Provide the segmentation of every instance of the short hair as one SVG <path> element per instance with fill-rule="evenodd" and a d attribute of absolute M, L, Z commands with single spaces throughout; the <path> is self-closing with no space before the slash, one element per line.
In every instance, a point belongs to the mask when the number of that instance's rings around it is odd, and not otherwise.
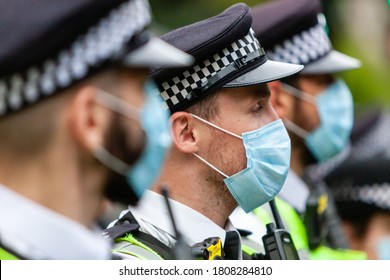
<path fill-rule="evenodd" d="M 299 75 L 296 74 L 282 79 L 280 81 L 291 86 L 295 88 L 300 89 L 299 84 Z"/>
<path fill-rule="evenodd" d="M 188 108 L 186 111 L 196 115 L 207 120 L 211 120 L 212 119 L 219 114 L 219 106 L 217 101 L 219 94 L 223 91 L 223 87 L 213 91 L 207 94 L 204 98 L 200 100 L 196 103 Z"/>
<path fill-rule="evenodd" d="M 336 201 L 337 210 L 339 214 L 341 219 L 345 222 L 349 222 L 352 226 L 355 234 L 357 238 L 362 238 L 366 235 L 368 228 L 369 223 L 372 218 L 377 214 L 382 213 L 390 213 L 380 209 L 372 205 L 364 203 L 358 201 L 352 202 L 354 201 Z"/>
<path fill-rule="evenodd" d="M 33 157 L 44 151 L 49 145 L 53 139 L 57 130 L 57 117 L 65 101 L 72 98 L 72 94 L 76 94 L 78 88 L 83 85 L 90 84 L 108 91 L 116 92 L 113 88 L 118 84 L 115 73 L 122 68 L 112 67 L 105 70 L 100 71 L 86 79 L 75 84 L 68 89 L 54 95 L 22 110 L 17 112 L 0 118 L 0 153 L 4 157 L 6 154 L 14 160 L 21 160 Z"/>
<path fill-rule="evenodd" d="M 3 156 L 7 155 L 12 156 L 16 160 L 36 155 L 43 151 L 48 145 L 53 138 L 56 127 L 56 118 L 53 117 L 58 111 L 59 107 L 54 105 L 55 102 L 58 98 L 51 97 L 16 113 L 11 114 L 4 117 L 0 118 L 0 135 L 1 139 L 0 144 L 0 152 Z M 59 98 L 63 96 L 59 94 Z"/>

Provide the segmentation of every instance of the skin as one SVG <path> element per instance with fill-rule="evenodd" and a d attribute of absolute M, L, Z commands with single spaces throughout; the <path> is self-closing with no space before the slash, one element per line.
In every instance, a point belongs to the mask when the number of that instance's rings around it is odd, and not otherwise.
<path fill-rule="evenodd" d="M 246 168 L 246 161 L 245 150 L 242 140 L 218 130 L 198 120 L 187 112 L 175 112 L 170 119 L 172 129 L 173 147 L 168 155 L 166 162 L 159 178 L 153 190 L 159 193 L 159 185 L 169 185 L 171 198 L 190 207 L 204 215 L 221 227 L 225 226 L 229 216 L 237 204 L 225 185 L 223 181 L 224 177 L 194 156 L 194 152 L 226 174 L 230 176 Z M 218 95 L 215 102 L 219 109 L 218 114 L 208 120 L 214 124 L 238 135 L 262 127 L 267 124 L 278 119 L 277 115 L 270 103 L 270 94 L 267 85 L 259 85 L 255 86 L 223 89 Z"/>
<path fill-rule="evenodd" d="M 305 130 L 311 132 L 320 125 L 320 118 L 316 106 L 312 103 L 303 100 L 288 93 L 279 80 L 268 83 L 271 93 L 271 102 L 280 118 L 289 120 Z M 308 151 L 302 138 L 289 131 L 292 146 L 291 165 L 291 169 L 295 171 L 298 175 L 302 176 L 304 171 L 307 166 L 313 163 Z M 297 81 L 298 89 L 314 97 L 318 96 L 334 81 L 331 75 L 325 74 L 319 75 L 301 75 L 297 76 Z"/>
<path fill-rule="evenodd" d="M 115 113 L 95 101 L 99 88 L 109 92 L 137 107 L 142 106 L 144 99 L 143 84 L 146 77 L 146 70 L 109 70 L 88 79 L 82 83 L 17 114 L 2 119 L 1 123 L 23 123 L 27 126 L 36 124 L 36 117 L 41 116 L 39 126 L 50 125 L 50 139 L 39 153 L 22 154 L 16 158 L 12 145 L 0 144 L 0 182 L 21 195 L 51 210 L 61 214 L 87 227 L 92 227 L 100 213 L 103 202 L 103 190 L 107 180 L 109 169 L 94 158 L 93 153 L 98 146 L 104 146 L 107 132 Z M 134 148 L 139 149 L 143 148 L 144 135 L 139 123 L 125 118 L 123 121 L 132 136 L 128 141 Z M 26 137 L 34 138 L 34 134 Z"/>
<path fill-rule="evenodd" d="M 367 253 L 367 259 L 378 259 L 377 250 L 378 243 L 381 239 L 390 237 L 390 214 L 378 212 L 372 216 L 368 223 L 367 230 L 364 235 L 355 231 L 355 229 L 349 222 L 345 221 L 344 224 L 344 229 L 352 249 L 364 251 Z"/>

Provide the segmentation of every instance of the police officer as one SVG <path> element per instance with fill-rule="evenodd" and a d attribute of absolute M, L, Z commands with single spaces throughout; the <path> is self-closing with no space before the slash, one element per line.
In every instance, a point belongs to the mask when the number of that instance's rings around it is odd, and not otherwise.
<path fill-rule="evenodd" d="M 278 192 L 283 184 L 289 167 L 290 153 L 290 140 L 282 122 L 277 116 L 270 103 L 270 94 L 266 82 L 297 73 L 303 66 L 270 61 L 267 57 L 251 27 L 252 19 L 249 8 L 244 4 L 236 4 L 218 15 L 178 29 L 164 35 L 162 39 L 195 57 L 196 61 L 193 66 L 176 70 L 161 68 L 154 71 L 153 75 L 166 108 L 171 114 L 170 121 L 173 140 L 173 148 L 169 153 L 160 177 L 143 199 L 137 208 L 131 207 L 123 214 L 122 218 L 131 213 L 129 220 L 140 227 L 139 231 L 159 241 L 145 244 L 145 238 L 137 233 L 119 238 L 116 249 L 130 255 L 146 256 L 138 249 L 141 237 L 144 249 L 152 253 L 146 258 L 153 258 L 153 253 L 165 246 L 171 248 L 175 245 L 177 236 L 172 226 L 160 187 L 164 185 L 168 187 L 170 192 L 170 202 L 177 227 L 185 242 L 191 246 L 211 237 L 216 237 L 224 246 L 224 259 L 242 259 L 240 239 L 238 234 L 228 218 L 238 203 L 247 213 L 273 198 Z M 164 250 L 160 250 L 161 254 L 155 258 L 164 258 Z M 230 242 L 235 242 L 235 246 L 228 246 Z"/>
<path fill-rule="evenodd" d="M 390 165 L 390 158 L 372 158 L 359 161 L 348 160 L 331 172 L 325 179 L 335 200 L 338 211 L 343 221 L 344 230 L 352 249 L 366 251 L 368 259 L 390 259 L 390 175 L 389 171 Z"/>
<path fill-rule="evenodd" d="M 301 258 L 351 258 L 351 255 L 340 254 L 324 249 L 320 253 L 318 240 L 322 239 L 322 229 L 318 229 L 319 220 L 324 220 L 316 214 L 323 215 L 326 208 L 326 192 L 312 190 L 303 180 L 306 168 L 312 164 L 325 162 L 343 150 L 348 142 L 353 122 L 353 103 L 351 93 L 343 80 L 337 78 L 334 74 L 359 67 L 360 61 L 334 50 L 325 30 L 325 19 L 321 12 L 321 4 L 319 0 L 280 0 L 259 5 L 253 8 L 253 29 L 260 38 L 268 56 L 276 61 L 305 64 L 304 70 L 297 75 L 269 83 L 272 103 L 276 111 L 285 124 L 290 135 L 292 144 L 291 167 L 285 183 L 279 195 L 278 205 L 285 225 L 291 231 L 295 244 L 301 252 Z M 249 216 L 244 215 L 238 208 L 231 219 L 239 226 L 254 232 L 253 238 L 259 240 L 264 233 L 264 225 L 270 221 L 269 216 L 261 213 L 266 210 L 259 209 Z M 310 228 L 301 223 L 305 214 L 305 221 L 311 221 Z M 306 206 L 308 202 L 313 203 L 310 212 Z M 316 236 L 319 231 L 321 236 Z"/>
<path fill-rule="evenodd" d="M 148 67 L 167 64 L 181 66 L 191 63 L 191 57 L 156 38 L 151 39 L 145 28 L 151 21 L 148 4 L 145 0 L 49 1 L 0 1 L 0 19 L 0 136 L 0 259 L 110 259 L 110 245 L 95 229 L 95 224 L 105 193 L 110 199 L 126 198 L 125 202 L 134 204 L 142 194 L 144 187 L 137 179 L 136 168 L 148 168 L 144 163 L 150 149 L 159 150 L 165 147 L 153 138 L 160 135 L 167 119 L 161 107 L 151 98 L 146 98 L 144 94 Z M 145 143 L 146 136 L 152 140 Z M 153 180 L 155 174 L 149 174 Z"/>

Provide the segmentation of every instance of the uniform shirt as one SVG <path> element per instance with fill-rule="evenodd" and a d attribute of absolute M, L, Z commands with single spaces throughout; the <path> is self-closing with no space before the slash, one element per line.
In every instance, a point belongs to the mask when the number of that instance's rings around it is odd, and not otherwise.
<path fill-rule="evenodd" d="M 129 207 L 129 209 L 137 221 L 140 225 L 140 230 L 156 238 L 169 247 L 173 247 L 175 243 L 175 235 L 167 207 L 163 196 L 152 191 L 147 191 L 142 198 L 137 207 Z M 171 207 L 177 228 L 182 235 L 186 243 L 191 246 L 210 237 L 219 237 L 224 245 L 227 230 L 228 231 L 236 230 L 229 220 L 224 228 L 220 227 L 208 218 L 191 208 L 174 200 L 169 199 Z M 121 212 L 120 217 L 127 213 L 128 210 Z M 110 227 L 117 221 L 114 221 L 108 226 Z"/>
<path fill-rule="evenodd" d="M 309 188 L 306 184 L 294 171 L 290 169 L 284 185 L 279 194 L 278 193 L 278 197 L 282 199 L 295 209 L 300 213 L 304 213 L 306 208 L 306 202 L 308 198 L 310 193 Z"/>
<path fill-rule="evenodd" d="M 280 198 L 286 202 L 300 213 L 304 213 L 306 206 L 306 201 L 309 195 L 309 188 L 304 182 L 295 172 L 290 169 L 288 175 L 284 184 L 278 196 Z M 261 238 L 266 232 L 265 226 L 259 222 L 259 220 L 252 212 L 246 213 L 239 207 L 237 207 L 232 214 L 230 218 L 234 226 L 239 229 L 243 229 L 248 230 L 252 232 L 251 239 L 256 240 L 261 240 Z M 268 204 L 261 206 L 267 209 L 267 212 L 271 212 Z"/>
<path fill-rule="evenodd" d="M 306 201 L 309 195 L 309 190 L 307 186 L 304 182 L 295 172 L 290 169 L 287 177 L 282 189 L 277 196 L 283 200 L 295 209 L 302 213 L 305 211 L 306 205 Z M 233 212 L 230 218 L 233 224 L 236 228 L 250 231 L 251 233 L 248 238 L 258 243 L 262 243 L 262 238 L 266 233 L 266 227 L 253 212 L 246 213 L 238 206 Z M 272 212 L 268 203 L 261 206 L 268 213 L 272 213 Z M 301 259 L 307 259 L 307 254 L 300 254 Z M 285 222 L 283 226 L 288 226 Z M 287 232 L 290 229 L 286 228 Z"/>
<path fill-rule="evenodd" d="M 61 260 L 70 259 L 107 259 L 111 258 L 110 248 L 111 246 L 110 242 L 104 239 L 97 230 L 93 232 L 82 225 L 39 204 L 22 196 L 6 187 L 0 184 L 0 244 L 13 251 L 24 258 L 31 259 L 57 259 Z"/>

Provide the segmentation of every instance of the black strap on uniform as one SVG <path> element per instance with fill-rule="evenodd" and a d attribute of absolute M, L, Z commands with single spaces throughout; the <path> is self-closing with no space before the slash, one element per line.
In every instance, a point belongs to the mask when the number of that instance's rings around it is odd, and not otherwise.
<path fill-rule="evenodd" d="M 237 231 L 227 231 L 226 234 L 224 246 L 223 245 L 225 255 L 225 259 L 230 260 L 236 260 L 240 259 L 239 256 L 241 253 L 240 249 L 239 251 L 240 245 L 240 239 L 239 235 Z"/>
<path fill-rule="evenodd" d="M 11 249 L 7 246 L 2 243 L 0 239 L 0 248 L 12 255 L 20 260 L 27 260 L 29 259 L 22 256 L 18 253 Z"/>
<path fill-rule="evenodd" d="M 145 245 L 149 247 L 157 253 L 165 260 L 171 260 L 173 259 L 172 254 L 172 249 L 151 235 L 148 234 L 140 231 L 138 231 L 133 235 L 137 238 L 136 239 L 143 243 Z"/>
<path fill-rule="evenodd" d="M 114 225 L 114 226 L 103 231 L 103 235 L 112 239 L 115 240 L 116 238 L 123 237 L 128 233 L 130 233 L 139 241 L 153 250 L 161 256 L 162 258 L 167 260 L 172 259 L 171 248 L 166 245 L 151 235 L 140 231 L 140 225 L 129 210 L 125 215 L 120 218 Z"/>
<path fill-rule="evenodd" d="M 114 240 L 119 237 L 123 236 L 127 233 L 133 233 L 139 230 L 140 226 L 130 211 L 128 211 L 125 215 L 120 218 L 112 227 L 108 228 L 103 231 L 103 236 L 108 237 Z"/>

